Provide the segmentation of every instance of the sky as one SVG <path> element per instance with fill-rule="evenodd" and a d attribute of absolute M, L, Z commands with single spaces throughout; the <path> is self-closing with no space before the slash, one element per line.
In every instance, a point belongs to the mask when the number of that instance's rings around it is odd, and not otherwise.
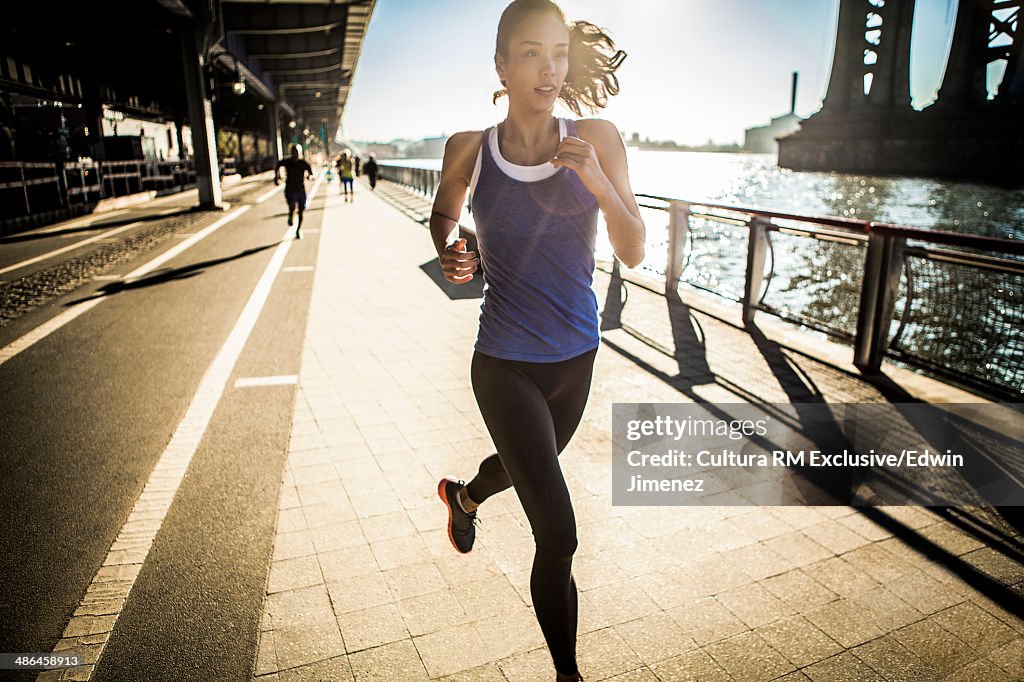
<path fill-rule="evenodd" d="M 796 113 L 803 118 L 819 109 L 827 87 L 835 38 L 839 0 L 561 0 L 567 20 L 584 19 L 604 27 L 628 55 L 617 73 L 621 90 L 597 116 L 611 121 L 629 137 L 634 132 L 653 140 L 671 139 L 684 144 L 743 142 L 744 128 L 761 125 L 789 111 L 791 74 L 799 71 Z M 343 117 L 342 133 L 349 140 L 382 141 L 431 137 L 484 128 L 505 118 L 507 97 L 492 105 L 491 93 L 500 87 L 493 65 L 494 43 L 498 20 L 509 0 L 377 0 Z M 934 101 L 945 65 L 957 0 L 917 0 L 911 51 L 912 105 L 919 110 Z M 556 116 L 572 115 L 568 110 L 556 105 Z"/>

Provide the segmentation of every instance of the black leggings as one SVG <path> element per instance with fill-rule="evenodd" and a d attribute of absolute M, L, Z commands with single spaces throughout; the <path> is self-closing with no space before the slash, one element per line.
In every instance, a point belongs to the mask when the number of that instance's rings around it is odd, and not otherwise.
<path fill-rule="evenodd" d="M 530 587 L 537 618 L 558 672 L 568 675 L 576 673 L 577 589 L 571 572 L 572 558 L 577 547 L 576 524 L 570 497 L 558 460 L 578 426 L 588 398 L 596 348 L 568 360 L 552 363 L 539 363 L 503 360 L 476 351 L 472 358 L 471 379 L 476 400 L 497 452 L 482 461 L 477 476 L 466 485 L 469 498 L 478 504 L 513 485 L 531 525 L 536 545 Z"/>

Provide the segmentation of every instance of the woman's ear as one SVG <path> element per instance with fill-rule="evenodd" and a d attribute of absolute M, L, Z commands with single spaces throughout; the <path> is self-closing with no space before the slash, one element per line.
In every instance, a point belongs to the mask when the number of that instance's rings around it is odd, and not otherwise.
<path fill-rule="evenodd" d="M 504 66 L 504 57 L 499 53 L 495 53 L 494 61 L 497 74 L 499 79 L 502 83 L 502 85 L 505 85 L 505 80 L 506 78 Z"/>

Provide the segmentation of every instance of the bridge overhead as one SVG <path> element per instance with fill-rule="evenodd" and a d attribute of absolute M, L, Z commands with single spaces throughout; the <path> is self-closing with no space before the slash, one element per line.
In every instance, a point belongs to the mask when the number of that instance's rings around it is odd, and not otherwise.
<path fill-rule="evenodd" d="M 1021 0 L 961 0 L 957 6 L 956 24 L 938 101 L 921 111 L 913 111 L 910 100 L 910 57 L 916 0 L 840 0 L 835 50 L 827 93 L 821 110 L 801 123 L 801 130 L 779 140 L 779 165 L 793 169 L 953 177 L 1024 187 L 1024 30 L 1021 26 Z M 1002 74 L 997 87 L 994 74 Z"/>
<path fill-rule="evenodd" d="M 327 152 L 336 136 L 376 0 L 311 0 L 303 2 L 272 0 L 110 0 L 100 3 L 48 0 L 22 4 L 0 27 L 0 165 L 0 185 L 12 193 L 0 215 L 0 233 L 46 213 L 84 209 L 109 196 L 149 189 L 170 190 L 169 182 L 199 185 L 202 205 L 219 206 L 219 174 L 259 172 L 271 168 L 288 144 L 296 141 L 314 152 Z M 72 195 L 68 190 L 88 173 L 102 179 Z M 179 165 L 132 171 L 124 165 L 135 161 Z"/>
<path fill-rule="evenodd" d="M 224 0 L 222 6 L 225 37 L 221 44 L 224 50 L 245 63 L 276 89 L 275 95 L 292 106 L 298 117 L 308 124 L 323 124 L 328 134 L 333 138 L 341 118 L 374 5 L 373 0 L 294 2 L 269 2 L 265 0 Z"/>

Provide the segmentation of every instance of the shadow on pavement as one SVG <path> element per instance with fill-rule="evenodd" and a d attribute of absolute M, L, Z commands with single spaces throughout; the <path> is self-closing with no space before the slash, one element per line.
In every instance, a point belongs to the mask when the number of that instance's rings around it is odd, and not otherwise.
<path fill-rule="evenodd" d="M 164 283 L 169 281 L 185 279 L 201 274 L 206 268 L 246 257 L 277 246 L 280 242 L 251 248 L 232 256 L 204 261 L 179 268 L 160 271 L 156 274 L 140 279 L 127 282 L 121 281 L 112 282 L 100 288 L 92 295 L 65 303 L 63 307 L 70 307 L 76 304 L 126 291 Z"/>
<path fill-rule="evenodd" d="M 476 299 L 483 298 L 483 279 L 481 275 L 482 271 L 478 269 L 472 280 L 463 284 L 454 284 L 448 281 L 444 276 L 438 261 L 435 259 L 421 265 L 420 269 L 430 277 L 434 282 L 451 300 Z"/>

